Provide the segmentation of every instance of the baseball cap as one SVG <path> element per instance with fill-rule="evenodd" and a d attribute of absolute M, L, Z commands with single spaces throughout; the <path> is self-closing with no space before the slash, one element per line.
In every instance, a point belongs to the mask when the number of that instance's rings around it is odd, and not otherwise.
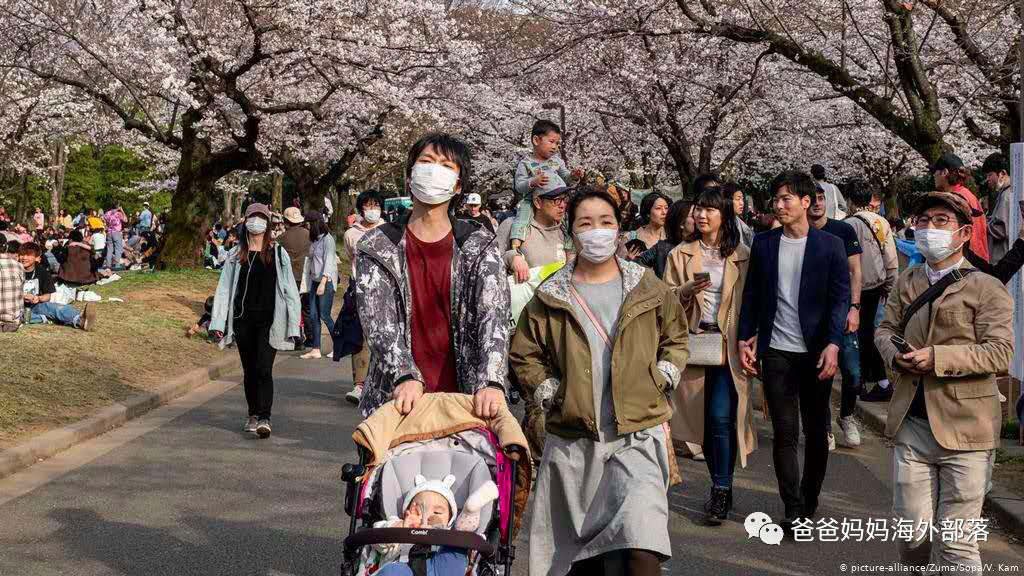
<path fill-rule="evenodd" d="M 966 199 L 958 194 L 946 192 L 930 192 L 921 199 L 914 214 L 921 214 L 932 207 L 943 206 L 948 208 L 960 216 L 968 222 L 971 222 L 972 216 L 972 210 Z"/>
<path fill-rule="evenodd" d="M 475 193 L 468 194 L 464 203 L 467 205 L 479 205 L 482 203 L 480 195 Z"/>
<path fill-rule="evenodd" d="M 253 215 L 260 215 L 269 221 L 271 220 L 271 211 L 267 205 L 259 203 L 253 203 L 248 206 L 245 213 L 245 218 L 248 218 Z"/>
<path fill-rule="evenodd" d="M 987 174 L 993 172 L 1000 172 L 1004 171 L 1009 172 L 1009 169 L 1006 157 L 999 151 L 988 156 L 984 161 L 982 168 L 982 173 Z"/>
<path fill-rule="evenodd" d="M 302 224 L 304 220 L 303 216 L 299 208 L 293 206 L 285 209 L 283 213 L 284 219 L 293 224 Z"/>
<path fill-rule="evenodd" d="M 541 190 L 537 193 L 538 197 L 551 199 L 554 198 L 559 198 L 568 195 L 570 192 L 570 187 L 562 185 L 563 186 Z"/>
<path fill-rule="evenodd" d="M 936 172 L 940 170 L 959 169 L 964 167 L 964 164 L 960 157 L 953 153 L 947 152 L 940 157 L 929 169 L 932 173 Z"/>

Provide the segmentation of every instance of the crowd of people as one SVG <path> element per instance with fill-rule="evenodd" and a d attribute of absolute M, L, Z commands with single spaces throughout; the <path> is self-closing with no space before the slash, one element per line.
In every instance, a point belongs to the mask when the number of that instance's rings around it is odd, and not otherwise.
<path fill-rule="evenodd" d="M 222 271 L 203 323 L 222 347 L 235 345 L 241 358 L 248 411 L 242 430 L 260 438 L 270 437 L 274 389 L 273 366 L 278 351 L 298 351 L 305 360 L 351 356 L 354 387 L 346 394 L 366 418 L 387 404 L 409 415 L 428 393 L 470 394 L 474 416 L 486 421 L 504 411 L 509 398 L 523 397 L 526 407 L 522 426 L 538 468 L 529 538 L 531 575 L 602 574 L 613 564 L 637 575 L 655 575 L 671 553 L 667 491 L 678 479 L 676 454 L 705 459 L 712 486 L 704 510 L 708 525 L 721 525 L 743 496 L 733 488 L 734 471 L 758 446 L 753 409 L 760 408 L 771 424 L 773 460 L 785 531 L 791 534 L 818 516 L 820 495 L 829 485 L 828 459 L 838 440 L 852 449 L 864 442 L 853 414 L 857 401 L 889 402 L 887 436 L 892 439 L 893 515 L 915 525 L 914 537 L 898 545 L 902 562 L 981 568 L 978 544 L 967 534 L 934 540 L 928 526 L 980 517 L 1000 430 L 1001 410 L 996 378 L 1006 373 L 1013 355 L 1013 302 L 1004 285 L 1024 264 L 1024 242 L 1010 226 L 1009 166 L 1002 154 L 992 154 L 981 168 L 989 191 L 988 214 L 965 184 L 970 173 L 957 156 L 947 153 L 932 168 L 936 190 L 923 195 L 907 218 L 886 218 L 879 193 L 861 179 L 836 187 L 821 166 L 782 172 L 769 184 L 761 211 L 739 187 L 710 173 L 696 178 L 682 201 L 651 191 L 636 206 L 629 191 L 566 167 L 559 156 L 559 126 L 542 120 L 532 128 L 532 152 L 514 169 L 517 206 L 483 202 L 474 189 L 471 151 L 464 141 L 443 133 L 428 134 L 410 148 L 404 169 L 412 209 L 389 214 L 378 191 L 362 192 L 341 243 L 352 264 L 339 315 L 331 312 L 344 278 L 325 213 L 290 207 L 277 215 L 265 204 L 250 204 L 236 226 L 215 226 L 207 236 L 206 265 Z M 128 251 L 152 249 L 158 224 L 151 214 L 130 224 L 122 209 L 108 211 L 51 224 L 34 217 L 35 235 L 0 220 L 1 231 L 16 236 L 0 258 L 0 328 L 18 327 L 27 309 L 32 315 L 88 329 L 96 313 L 63 310 L 45 300 L 50 268 L 62 279 L 69 268 L 101 275 L 135 264 Z M 432 481 L 430 504 L 451 527 L 450 482 Z M 512 288 L 523 285 L 532 291 L 520 314 L 512 318 Z M 832 381 L 841 374 L 840 407 L 832 431 Z M 422 526 L 425 503 L 412 510 L 409 497 L 403 519 Z M 803 467 L 797 455 L 801 427 L 804 438 Z"/>
<path fill-rule="evenodd" d="M 756 212 L 748 195 L 711 174 L 696 179 L 685 201 L 650 192 L 636 207 L 625 190 L 587 182 L 582 170 L 567 170 L 556 155 L 560 136 L 557 125 L 540 121 L 533 131 L 533 153 L 516 168 L 517 209 L 483 205 L 472 187 L 471 151 L 461 141 L 444 134 L 427 135 L 411 148 L 405 168 L 413 208 L 401 218 L 382 219 L 382 196 L 370 190 L 356 198 L 356 219 L 343 241 L 353 267 L 341 316 L 333 322 L 329 313 L 340 278 L 330 256 L 334 243 L 320 213 L 285 212 L 285 230 L 271 251 L 261 238 L 272 216 L 263 205 L 249 206 L 240 245 L 222 275 L 210 328 L 238 339 L 250 408 L 247 430 L 268 436 L 274 351 L 312 346 L 303 358 L 320 358 L 320 321 L 335 336 L 358 324 L 353 354 L 354 390 L 348 394 L 366 417 L 388 402 L 407 415 L 426 393 L 459 392 L 472 395 L 476 416 L 492 418 L 511 396 L 522 395 L 527 404 L 523 427 L 539 467 L 530 534 L 531 574 L 600 574 L 610 560 L 636 574 L 656 574 L 669 554 L 667 490 L 677 477 L 675 454 L 704 457 L 712 483 L 704 514 L 710 526 L 727 521 L 734 502 L 733 471 L 758 447 L 754 421 L 756 378 L 773 433 L 773 461 L 785 518 L 779 523 L 789 534 L 816 517 L 837 435 L 851 448 L 863 442 L 853 413 L 857 401 L 890 402 L 887 435 L 893 438 L 894 514 L 918 526 L 913 539 L 900 543 L 900 557 L 906 563 L 981 566 L 977 543 L 965 537 L 933 542 L 924 523 L 979 517 L 999 435 L 1001 398 L 994 379 L 1007 372 L 1013 353 L 1012 300 L 1003 284 L 1021 267 L 1024 242 L 1009 232 L 1009 167 L 997 153 L 982 166 L 992 198 L 988 215 L 964 183 L 968 171 L 951 153 L 932 166 L 936 191 L 924 195 L 908 220 L 886 219 L 878 193 L 856 179 L 842 190 L 827 181 L 823 167 L 783 172 L 769 185 L 766 211 Z M 510 319 L 509 285 L 529 282 L 552 263 L 561 268 L 540 282 L 519 318 Z M 838 433 L 832 433 L 832 380 L 842 375 Z M 804 437 L 803 470 L 797 455 L 801 427 Z"/>
<path fill-rule="evenodd" d="M 159 240 L 164 225 L 151 211 L 148 203 L 143 203 L 142 209 L 130 218 L 120 205 L 112 204 L 104 211 L 96 209 L 81 211 L 73 217 L 62 209 L 50 223 L 38 207 L 26 222 L 17 222 L 0 206 L 0 303 L 0 331 L 13 332 L 25 324 L 59 324 L 89 331 L 95 326 L 96 310 L 90 301 L 80 310 L 70 304 L 77 301 L 83 287 L 117 280 L 119 271 L 151 269 L 159 256 Z"/>

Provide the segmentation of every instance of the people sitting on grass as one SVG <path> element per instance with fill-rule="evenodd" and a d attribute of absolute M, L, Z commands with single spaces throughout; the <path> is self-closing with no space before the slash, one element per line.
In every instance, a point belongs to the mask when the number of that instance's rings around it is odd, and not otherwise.
<path fill-rule="evenodd" d="M 204 303 L 204 313 L 200 316 L 199 320 L 190 327 L 186 332 L 186 336 L 189 338 L 201 333 L 207 333 L 207 337 L 212 342 L 216 341 L 214 335 L 209 332 L 209 327 L 212 317 L 212 313 L 214 301 L 214 296 L 209 296 Z"/>
<path fill-rule="evenodd" d="M 0 244 L 0 332 L 14 332 L 22 325 L 24 316 L 23 292 L 24 278 L 24 271 L 16 256 L 20 244 L 15 240 L 11 240 Z"/>
<path fill-rule="evenodd" d="M 92 246 L 84 241 L 81 231 L 75 229 L 70 235 L 65 258 L 60 267 L 58 278 L 65 283 L 74 286 L 92 284 L 96 282 L 98 278 L 95 271 L 95 265 L 94 252 Z"/>
<path fill-rule="evenodd" d="M 28 324 L 46 324 L 53 323 L 69 326 L 87 331 L 91 330 L 95 325 L 96 309 L 92 303 L 86 303 L 84 310 L 80 311 L 72 306 L 51 301 L 52 297 L 57 290 L 49 271 L 45 265 L 41 265 L 42 247 L 35 243 L 27 243 L 20 246 L 17 254 L 24 271 L 23 293 L 24 305 L 27 311 L 26 320 Z"/>

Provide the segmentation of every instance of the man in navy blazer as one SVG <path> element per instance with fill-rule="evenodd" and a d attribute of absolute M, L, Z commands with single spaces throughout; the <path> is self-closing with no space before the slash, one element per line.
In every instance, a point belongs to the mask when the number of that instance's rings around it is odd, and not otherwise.
<path fill-rule="evenodd" d="M 843 344 L 850 297 L 850 278 L 845 246 L 839 238 L 810 225 L 808 211 L 814 200 L 816 189 L 813 179 L 806 173 L 791 170 L 776 177 L 771 186 L 773 210 L 782 227 L 754 236 L 738 327 L 741 361 L 745 372 L 761 375 L 773 429 L 773 459 L 786 517 L 780 524 L 788 533 L 798 518 L 810 519 L 814 516 L 827 465 L 827 411 L 840 348 Z M 797 450 L 799 430 L 802 421 L 805 437 L 805 470 L 801 481 Z"/>

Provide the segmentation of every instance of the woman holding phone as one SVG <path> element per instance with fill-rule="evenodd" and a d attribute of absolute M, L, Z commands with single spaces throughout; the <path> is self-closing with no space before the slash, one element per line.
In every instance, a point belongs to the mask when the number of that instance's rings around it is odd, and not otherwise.
<path fill-rule="evenodd" d="M 736 332 L 750 250 L 741 243 L 741 234 L 736 223 L 732 199 L 723 195 L 721 187 L 711 186 L 701 190 L 694 201 L 693 216 L 696 228 L 685 243 L 675 248 L 669 255 L 664 281 L 677 287 L 681 304 L 688 318 L 691 334 L 720 334 L 723 350 L 721 362 L 710 361 L 703 365 L 688 364 L 674 398 L 676 411 L 671 424 L 675 439 L 702 443 L 713 486 L 705 507 L 706 519 L 710 525 L 721 525 L 732 506 L 733 473 L 737 456 L 746 467 L 746 457 L 756 446 L 750 395 L 750 384 L 741 367 Z"/>

